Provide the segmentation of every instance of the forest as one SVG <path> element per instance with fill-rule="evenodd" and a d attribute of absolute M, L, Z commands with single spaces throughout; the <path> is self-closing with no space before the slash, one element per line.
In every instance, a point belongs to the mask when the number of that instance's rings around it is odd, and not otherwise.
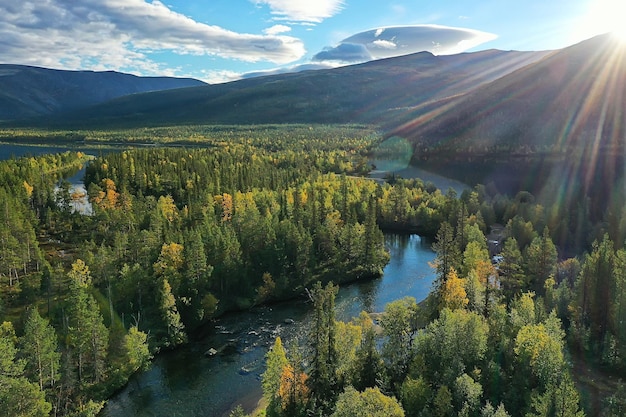
<path fill-rule="evenodd" d="M 315 310 L 315 325 L 306 345 L 283 346 L 279 337 L 268 354 L 263 381 L 265 408 L 259 412 L 268 416 L 333 415 L 482 416 L 621 416 L 626 412 L 626 396 L 621 386 L 596 402 L 579 394 L 571 368 L 576 357 L 592 358 L 594 367 L 620 377 L 626 372 L 626 252 L 622 228 L 609 228 L 609 210 L 600 218 L 568 213 L 568 207 L 545 208 L 527 191 L 510 196 L 480 184 L 458 196 L 452 189 L 444 192 L 418 179 L 391 178 L 381 183 L 368 178 L 370 155 L 382 139 L 366 127 L 291 126 L 277 127 L 186 127 L 126 132 L 129 142 L 143 145 L 89 156 L 79 151 L 0 162 L 0 416 L 96 416 L 108 398 L 161 351 L 186 343 L 222 313 L 291 298 L 309 297 Z M 423 303 L 407 298 L 389 304 L 381 315 L 364 314 L 347 324 L 334 319 L 335 285 L 380 276 L 389 256 L 382 243 L 385 229 L 415 233 L 434 238 L 436 285 Z M 56 138 L 124 138 L 124 131 L 107 132 L 51 132 L 40 141 Z M 65 179 L 85 165 L 85 194 L 73 189 Z M 583 242 L 574 257 L 566 257 L 557 244 L 565 238 Z M 500 224 L 502 228 L 496 264 L 486 236 Z M 81 213 L 76 205 L 89 201 L 91 213 Z M 41 133 L 25 132 L 30 139 Z"/>

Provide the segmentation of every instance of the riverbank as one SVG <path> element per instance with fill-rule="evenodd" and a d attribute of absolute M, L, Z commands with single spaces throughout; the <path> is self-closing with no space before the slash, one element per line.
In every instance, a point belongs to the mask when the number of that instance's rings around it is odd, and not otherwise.
<path fill-rule="evenodd" d="M 102 417 L 124 417 L 130 415 L 138 417 L 162 417 L 180 414 L 183 405 L 185 416 L 219 417 L 228 416 L 229 411 L 239 404 L 243 405 L 246 412 L 253 412 L 262 396 L 261 383 L 265 354 L 276 336 L 280 336 L 285 344 L 294 343 L 305 343 L 306 335 L 312 324 L 312 312 L 309 303 L 294 301 L 253 308 L 247 311 L 227 314 L 217 319 L 206 336 L 178 349 L 159 355 L 155 360 L 151 369 L 133 376 L 127 387 L 110 399 L 101 414 Z M 358 316 L 361 311 L 380 312 L 388 302 L 407 296 L 414 296 L 419 302 L 428 295 L 435 275 L 429 265 L 435 255 L 431 248 L 431 242 L 416 235 L 385 234 L 385 245 L 389 249 L 390 259 L 381 278 L 344 285 L 340 289 L 336 301 L 336 316 L 338 320 L 347 321 Z M 209 348 L 227 343 L 228 339 L 238 339 L 235 349 L 227 354 L 205 358 L 204 354 Z M 254 363 L 261 365 L 249 373 L 241 372 L 242 368 Z"/>

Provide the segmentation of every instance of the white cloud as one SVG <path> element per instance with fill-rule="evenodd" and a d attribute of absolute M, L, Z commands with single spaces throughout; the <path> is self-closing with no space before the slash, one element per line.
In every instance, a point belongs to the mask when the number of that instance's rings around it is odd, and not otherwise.
<path fill-rule="evenodd" d="M 320 62 L 326 61 L 352 63 L 365 61 L 371 59 L 379 59 L 425 51 L 439 55 L 454 54 L 462 52 L 496 38 L 496 35 L 471 29 L 450 27 L 434 25 L 415 25 L 378 28 L 358 33 L 346 38 L 333 48 L 328 48 L 314 56 L 313 60 Z"/>
<path fill-rule="evenodd" d="M 384 40 L 378 39 L 372 42 L 372 46 L 375 47 L 385 49 L 393 50 L 397 49 L 397 44 L 390 40 Z"/>
<path fill-rule="evenodd" d="M 276 16 L 276 20 L 286 20 L 298 22 L 318 23 L 339 13 L 343 7 L 344 0 L 251 0 L 258 5 L 268 5 L 272 14 Z"/>
<path fill-rule="evenodd" d="M 206 82 L 210 84 L 215 84 L 229 82 L 238 80 L 242 78 L 242 74 L 234 71 L 224 70 L 205 70 L 201 72 L 201 76 L 195 78 L 200 78 L 201 80 Z"/>
<path fill-rule="evenodd" d="M 238 33 L 216 26 L 204 24 L 171 10 L 159 1 L 148 2 L 141 0 L 0 0 L 0 61 L 8 63 L 16 63 L 68 69 L 120 69 L 130 72 L 163 74 L 167 72 L 163 65 L 149 59 L 147 54 L 153 52 L 171 52 L 177 54 L 207 55 L 252 62 L 265 61 L 282 64 L 295 61 L 306 53 L 302 40 L 293 37 L 276 35 L 280 32 L 264 34 L 252 34 Z"/>
<path fill-rule="evenodd" d="M 276 25 L 264 30 L 264 33 L 268 35 L 276 35 L 282 33 L 289 32 L 291 31 L 291 27 L 284 25 Z"/>
<path fill-rule="evenodd" d="M 330 63 L 323 63 L 319 64 L 315 63 L 309 63 L 293 66 L 276 68 L 268 70 L 255 71 L 246 73 L 241 76 L 241 78 L 253 78 L 263 76 L 267 76 L 299 72 L 311 70 L 316 70 L 331 69 L 337 67 L 338 65 Z"/>

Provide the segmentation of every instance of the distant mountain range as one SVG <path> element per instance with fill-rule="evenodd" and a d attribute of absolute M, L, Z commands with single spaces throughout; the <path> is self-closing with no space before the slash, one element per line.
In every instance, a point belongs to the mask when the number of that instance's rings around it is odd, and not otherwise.
<path fill-rule="evenodd" d="M 553 151 L 571 150 L 576 147 L 591 151 L 622 146 L 626 130 L 626 46 L 608 35 L 602 35 L 561 50 L 537 52 L 498 51 L 494 50 L 446 56 L 435 56 L 426 52 L 327 70 L 315 70 L 253 78 L 223 84 L 203 85 L 199 81 L 164 78 L 142 78 L 116 73 L 64 72 L 16 66 L 0 66 L 0 113 L 5 120 L 48 115 L 30 122 L 67 128 L 102 127 L 123 127 L 192 124 L 337 123 L 363 123 L 377 126 L 389 136 L 396 135 L 409 139 L 420 152 L 457 151 L 469 150 L 475 153 Z M 190 88 L 165 90 L 189 85 L 197 85 Z M 146 93 L 139 93 L 147 90 L 163 90 Z"/>
<path fill-rule="evenodd" d="M 142 77 L 111 71 L 102 72 L 86 71 L 66 71 L 19 65 L 0 64 L 0 120 L 14 120 L 53 115 L 94 105 L 122 96 L 153 91 L 205 85 L 202 81 L 186 78 L 160 77 Z"/>
<path fill-rule="evenodd" d="M 122 97 L 81 111 L 61 122 L 75 125 L 79 123 L 99 126 L 120 125 L 133 126 L 163 124 L 216 123 L 231 124 L 296 123 L 361 123 L 383 125 L 404 114 L 404 109 L 427 105 L 431 102 L 473 90 L 544 57 L 547 52 L 509 52 L 490 50 L 451 56 L 435 56 L 426 52 L 327 70 L 316 70 L 246 79 L 229 83 L 205 86 L 183 90 L 163 91 Z"/>

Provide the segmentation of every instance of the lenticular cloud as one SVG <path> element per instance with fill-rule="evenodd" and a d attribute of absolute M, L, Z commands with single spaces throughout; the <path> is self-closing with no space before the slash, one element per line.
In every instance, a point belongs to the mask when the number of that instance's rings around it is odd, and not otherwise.
<path fill-rule="evenodd" d="M 405 26 L 378 28 L 358 33 L 343 40 L 335 47 L 326 49 L 315 55 L 313 60 L 318 61 L 359 62 L 365 61 L 368 56 L 372 59 L 379 59 L 425 51 L 438 55 L 456 54 L 496 38 L 496 35 L 470 29 L 449 27 L 433 25 L 417 25 L 415 26 Z M 354 54 L 358 50 L 361 54 Z"/>

